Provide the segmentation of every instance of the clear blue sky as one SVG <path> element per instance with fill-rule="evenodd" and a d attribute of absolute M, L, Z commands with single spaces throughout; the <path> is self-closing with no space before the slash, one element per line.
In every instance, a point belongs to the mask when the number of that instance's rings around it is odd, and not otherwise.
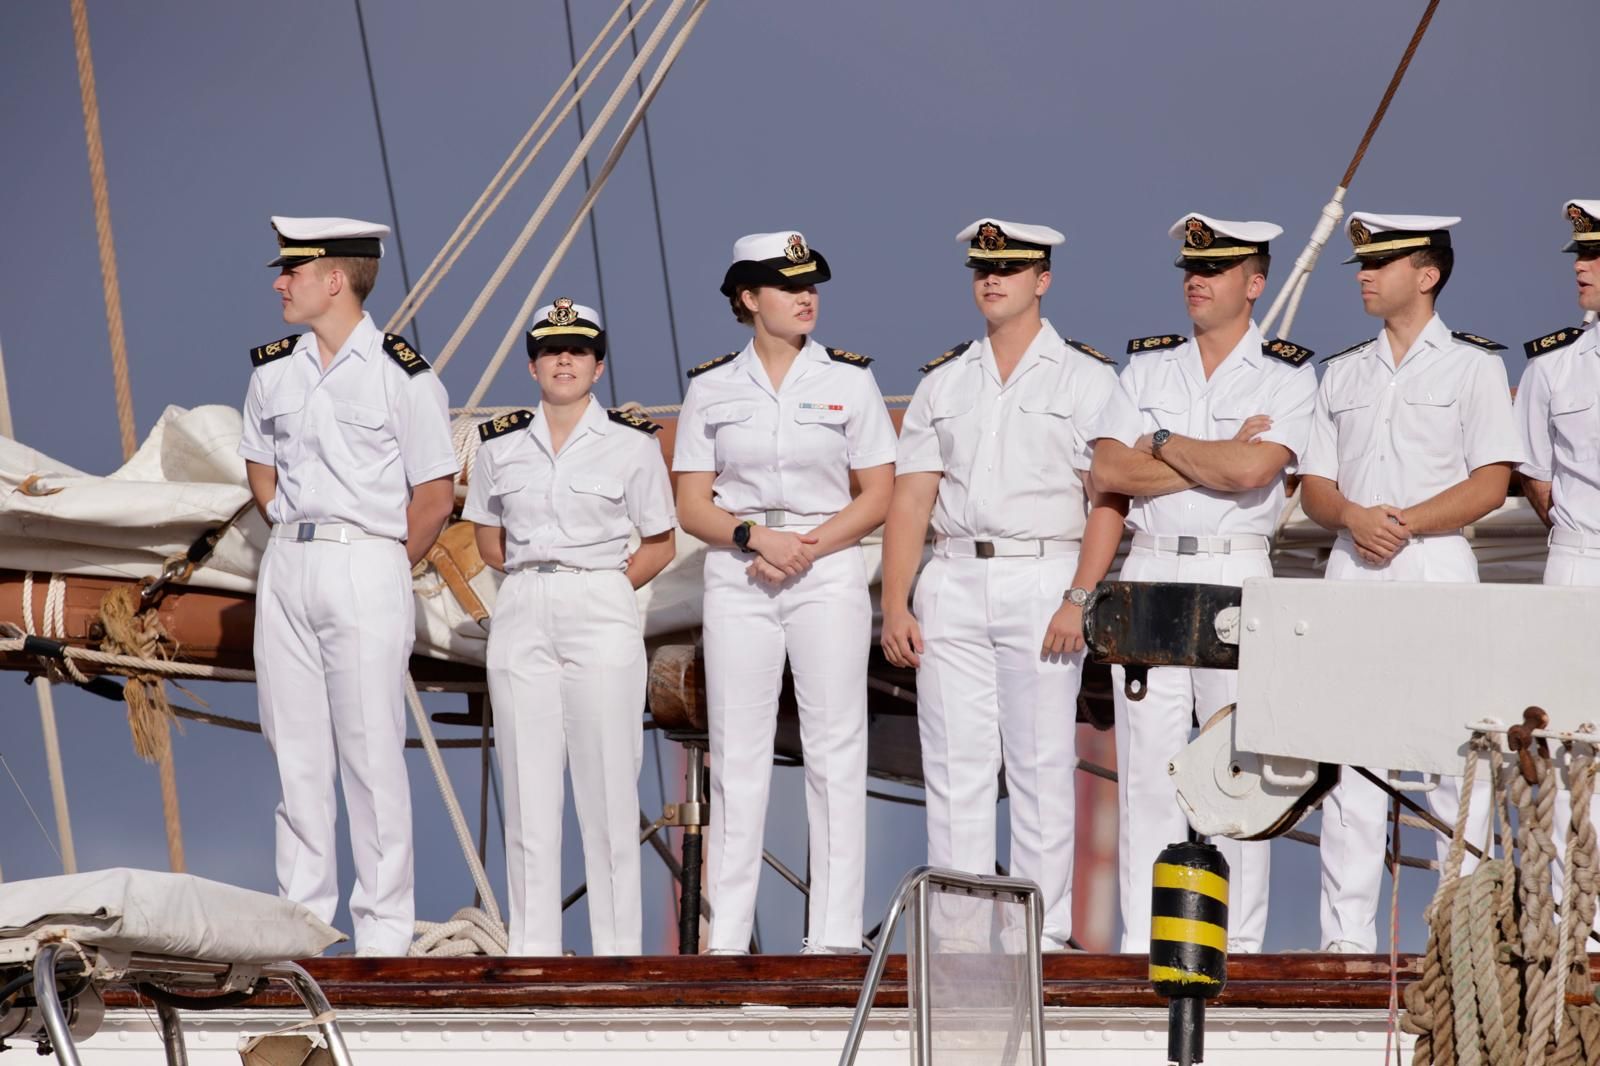
<path fill-rule="evenodd" d="M 954 233 L 979 214 L 1051 224 L 1068 234 L 1046 310 L 1061 332 L 1119 353 L 1126 337 L 1186 328 L 1166 226 L 1186 210 L 1282 223 L 1277 275 L 1283 277 L 1345 165 L 1423 6 L 1420 0 L 959 3 L 955 0 L 818 0 L 805 4 L 714 0 L 650 116 L 678 339 L 685 366 L 744 342 L 716 290 L 733 238 L 744 232 L 798 227 L 830 259 L 836 280 L 825 289 L 820 338 L 873 356 L 885 392 L 910 391 L 918 365 L 976 329 Z M 89 3 L 136 407 L 142 435 L 168 404 L 240 403 L 249 371 L 247 349 L 285 334 L 271 291 L 269 214 L 390 216 L 352 2 L 260 4 Z M 1520 341 L 1576 320 L 1560 202 L 1600 193 L 1593 121 L 1597 84 L 1580 42 L 1595 13 L 1591 1 L 1445 3 L 1348 198 L 1352 209 L 1461 215 L 1456 272 L 1440 308 L 1449 325 L 1506 341 L 1513 380 L 1521 371 Z M 0 6 L 0 230 L 0 327 L 19 439 L 76 466 L 108 472 L 119 456 L 68 4 L 22 0 Z M 365 9 L 407 258 L 417 275 L 567 70 L 566 25 L 561 2 L 368 0 Z M 617 398 L 664 404 L 680 396 L 640 137 L 599 205 L 598 228 Z M 202 874 L 269 889 L 275 772 L 259 739 L 192 726 L 176 745 L 191 868 Z M 164 865 L 156 775 L 132 757 L 117 706 L 67 691 L 59 701 L 81 865 Z M 578 137 L 565 129 L 429 304 L 412 339 L 426 355 L 441 346 Z M 419 913 L 440 919 L 472 896 L 422 761 L 412 763 L 419 835 Z M 1312 281 L 1293 339 L 1327 354 L 1371 335 L 1337 240 Z M 577 201 L 569 193 L 443 378 L 455 398 L 465 397 Z M 1309 946 L 1315 935 L 1311 852 L 1279 844 L 1270 946 Z M 0 719 L 0 750 L 49 826 L 48 794 L 32 697 L 14 677 Z M 920 840 L 919 811 L 875 809 L 869 916 L 919 851 L 887 842 Z M 53 873 L 56 862 L 32 822 L 13 814 L 0 841 L 0 870 L 10 879 Z M 805 865 L 797 771 L 779 771 L 771 839 L 792 867 Z M 596 264 L 585 233 L 549 291 L 593 302 Z M 799 907 L 774 883 L 761 913 L 778 946 L 798 938 Z M 380 321 L 401 297 L 399 258 L 391 254 L 371 303 Z M 608 0 L 572 0 L 579 50 L 611 10 Z M 203 689 L 220 711 L 254 717 L 252 690 Z M 527 381 L 508 370 L 489 401 L 528 403 Z M 451 759 L 468 807 L 475 807 L 476 755 Z M 652 814 L 660 805 L 648 747 L 642 799 Z M 565 868 L 571 885 L 581 870 L 569 811 Z M 1406 889 L 1410 946 L 1426 882 Z M 579 907 L 567 939 L 581 949 L 588 937 Z M 660 943 L 667 917 L 653 912 L 646 942 Z"/>

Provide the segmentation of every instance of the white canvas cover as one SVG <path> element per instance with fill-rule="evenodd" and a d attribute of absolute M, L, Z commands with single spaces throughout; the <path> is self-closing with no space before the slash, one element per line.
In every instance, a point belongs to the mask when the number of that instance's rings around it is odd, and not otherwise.
<path fill-rule="evenodd" d="M 346 937 L 299 904 L 266 894 L 189 875 L 125 868 L 89 872 L 0 884 L 0 939 L 30 938 L 41 942 L 68 938 L 86 946 L 223 963 L 264 964 L 313 957 Z"/>

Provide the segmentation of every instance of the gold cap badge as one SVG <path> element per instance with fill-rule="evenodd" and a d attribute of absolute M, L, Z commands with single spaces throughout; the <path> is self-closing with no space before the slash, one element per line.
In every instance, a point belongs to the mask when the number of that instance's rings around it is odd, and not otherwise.
<path fill-rule="evenodd" d="M 1353 245 L 1359 247 L 1370 243 L 1372 236 L 1367 226 L 1359 219 L 1353 219 L 1348 228 L 1348 233 Z"/>
<path fill-rule="evenodd" d="M 788 236 L 784 252 L 785 256 L 790 262 L 798 264 L 808 261 L 810 257 L 810 251 L 802 235 L 793 233 Z"/>
<path fill-rule="evenodd" d="M 991 223 L 986 223 L 979 227 L 976 243 L 981 250 L 991 252 L 1003 251 L 1006 247 L 1006 240 L 999 227 Z"/>
<path fill-rule="evenodd" d="M 1574 203 L 1568 207 L 1567 214 L 1572 224 L 1574 233 L 1589 233 L 1594 231 L 1597 220 Z"/>
<path fill-rule="evenodd" d="M 571 298 L 562 297 L 555 300 L 551 309 L 547 314 L 547 319 L 552 325 L 563 326 L 570 325 L 578 319 L 579 315 L 575 309 Z"/>
<path fill-rule="evenodd" d="M 1198 218 L 1192 217 L 1185 222 L 1185 243 L 1187 247 L 1202 249 L 1210 247 L 1215 239 L 1215 233 L 1204 221 Z"/>

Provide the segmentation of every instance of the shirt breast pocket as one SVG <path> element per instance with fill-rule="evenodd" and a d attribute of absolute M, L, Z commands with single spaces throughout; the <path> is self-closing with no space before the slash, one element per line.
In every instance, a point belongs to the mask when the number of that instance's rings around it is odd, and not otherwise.
<path fill-rule="evenodd" d="M 1406 423 L 1403 429 L 1402 445 L 1416 447 L 1421 453 L 1440 458 L 1456 457 L 1461 453 L 1461 429 L 1457 387 L 1453 384 L 1416 384 L 1408 388 L 1403 395 Z"/>
<path fill-rule="evenodd" d="M 388 423 L 387 412 L 382 408 L 350 401 L 337 401 L 333 407 L 339 435 L 353 460 L 362 464 L 379 464 L 398 454 Z"/>
<path fill-rule="evenodd" d="M 267 396 L 262 405 L 261 416 L 264 427 L 272 434 L 275 440 L 282 441 L 299 423 L 299 416 L 305 405 L 306 395 L 304 391 L 296 390 L 283 390 Z"/>
<path fill-rule="evenodd" d="M 568 506 L 563 508 L 562 525 L 573 535 L 589 544 L 612 535 L 622 535 L 626 529 L 625 490 L 624 481 L 619 477 L 592 475 L 574 475 L 569 484 Z"/>
<path fill-rule="evenodd" d="M 1371 399 L 1365 396 L 1353 393 L 1331 396 L 1329 403 L 1330 415 L 1335 425 L 1338 458 L 1341 463 L 1353 462 L 1371 450 L 1376 410 Z"/>
<path fill-rule="evenodd" d="M 708 406 L 703 415 L 708 434 L 714 439 L 719 468 L 728 458 L 736 458 L 749 450 L 755 410 L 753 405 L 745 402 L 724 402 Z"/>
<path fill-rule="evenodd" d="M 1057 392 L 1026 396 L 1019 401 L 1018 408 L 1023 415 L 1028 444 L 1032 456 L 1053 466 L 1057 460 L 1071 460 L 1074 449 L 1073 422 L 1073 397 L 1065 393 Z"/>
<path fill-rule="evenodd" d="M 932 399 L 929 415 L 930 423 L 939 440 L 941 452 L 947 463 L 961 464 L 967 461 L 977 441 L 964 439 L 961 428 L 967 421 L 976 404 L 976 395 L 970 390 L 947 389 Z"/>
<path fill-rule="evenodd" d="M 1557 452 L 1562 458 L 1571 462 L 1579 462 L 1593 459 L 1600 450 L 1600 413 L 1596 409 L 1596 394 L 1586 394 L 1559 396 L 1551 399 L 1550 411 Z"/>
<path fill-rule="evenodd" d="M 1158 429 L 1178 430 L 1184 428 L 1184 415 L 1190 403 L 1187 396 L 1172 392 L 1155 392 L 1139 398 L 1139 406 L 1145 432 L 1152 432 Z"/>

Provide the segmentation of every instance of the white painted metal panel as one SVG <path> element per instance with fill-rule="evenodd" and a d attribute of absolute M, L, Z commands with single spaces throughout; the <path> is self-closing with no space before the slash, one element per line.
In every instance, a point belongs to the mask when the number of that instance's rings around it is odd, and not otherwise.
<path fill-rule="evenodd" d="M 1293 579 L 1253 579 L 1244 584 L 1236 741 L 1246 751 L 1397 770 L 1460 774 L 1467 738 L 1466 723 L 1488 717 L 1515 725 L 1528 705 L 1542 706 L 1550 715 L 1550 728 L 1569 730 L 1600 721 L 1600 589 L 1494 584 L 1351 582 Z"/>

